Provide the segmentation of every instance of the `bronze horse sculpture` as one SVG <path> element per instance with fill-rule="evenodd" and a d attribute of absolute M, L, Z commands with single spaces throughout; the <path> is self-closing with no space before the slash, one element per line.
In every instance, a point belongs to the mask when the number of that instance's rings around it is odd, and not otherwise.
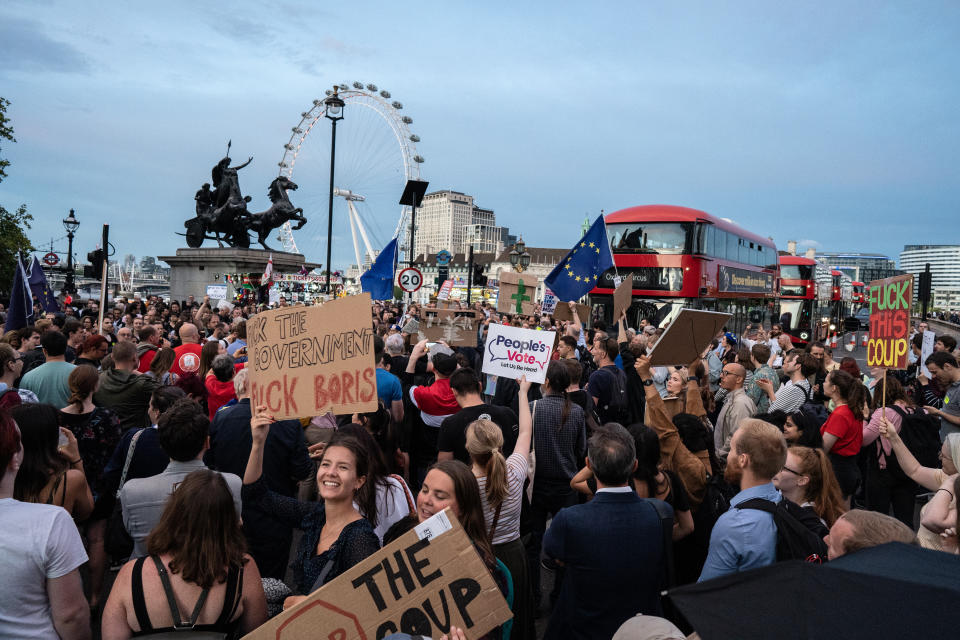
<path fill-rule="evenodd" d="M 289 221 L 294 220 L 299 223 L 292 229 L 299 230 L 307 223 L 307 219 L 302 216 L 302 208 L 294 207 L 287 196 L 287 190 L 296 190 L 299 186 L 284 176 L 280 176 L 271 182 L 268 192 L 269 198 L 272 204 L 270 208 L 262 212 L 251 215 L 246 226 L 248 230 L 257 233 L 257 242 L 267 249 L 271 249 L 265 242 L 271 231 Z"/>
<path fill-rule="evenodd" d="M 186 236 L 188 247 L 199 248 L 206 239 L 216 240 L 221 248 L 226 244 L 233 247 L 250 248 L 250 231 L 257 233 L 257 242 L 266 249 L 271 249 L 265 242 L 272 230 L 291 220 L 298 221 L 296 229 L 301 229 L 308 220 L 302 216 L 303 210 L 290 203 L 287 191 L 298 189 L 296 184 L 284 175 L 271 181 L 268 194 L 272 204 L 267 210 L 254 214 L 248 212 L 247 207 L 250 197 L 241 195 L 238 172 L 251 163 L 252 158 L 234 168 L 230 166 L 231 159 L 228 155 L 218 162 L 211 172 L 212 181 L 215 187 L 212 191 L 208 182 L 195 195 L 197 216 L 183 223 L 187 231 L 179 235 Z"/>

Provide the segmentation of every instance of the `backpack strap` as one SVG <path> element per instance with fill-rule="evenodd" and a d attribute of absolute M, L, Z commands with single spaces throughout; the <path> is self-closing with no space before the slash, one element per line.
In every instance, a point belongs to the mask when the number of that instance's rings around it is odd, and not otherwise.
<path fill-rule="evenodd" d="M 905 411 L 895 404 L 891 404 L 886 407 L 894 410 L 904 421 L 907 417 L 907 412 Z"/>
<path fill-rule="evenodd" d="M 167 570 L 163 563 L 158 556 L 151 556 L 156 566 L 167 600 L 175 630 L 186 630 L 191 629 L 195 626 L 209 593 L 209 588 L 203 589 L 199 597 L 189 620 L 185 622 L 181 619 L 179 609 L 174 594 Z"/>
<path fill-rule="evenodd" d="M 777 511 L 778 505 L 772 501 L 761 498 L 753 498 L 734 505 L 739 509 L 752 509 L 764 511 L 772 515 Z"/>

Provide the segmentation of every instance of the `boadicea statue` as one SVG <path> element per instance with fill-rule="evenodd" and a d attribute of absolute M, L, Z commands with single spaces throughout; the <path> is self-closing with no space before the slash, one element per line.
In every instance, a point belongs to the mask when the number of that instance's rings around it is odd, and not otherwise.
<path fill-rule="evenodd" d="M 299 187 L 285 176 L 280 176 L 272 181 L 268 190 L 268 196 L 272 204 L 267 210 L 259 213 L 248 213 L 247 204 L 252 198 L 241 194 L 239 183 L 239 171 L 251 163 L 252 157 L 238 166 L 231 166 L 229 154 L 231 143 L 227 143 L 227 155 L 212 168 L 211 177 L 215 188 L 211 190 L 211 183 L 204 183 L 195 195 L 196 207 L 196 216 L 184 222 L 188 247 L 199 248 L 206 239 L 216 240 L 220 246 L 250 248 L 250 232 L 257 233 L 257 242 L 266 249 L 271 249 L 265 242 L 271 231 L 292 220 L 298 223 L 293 229 L 301 229 L 307 221 L 301 208 L 295 208 L 286 193 Z"/>

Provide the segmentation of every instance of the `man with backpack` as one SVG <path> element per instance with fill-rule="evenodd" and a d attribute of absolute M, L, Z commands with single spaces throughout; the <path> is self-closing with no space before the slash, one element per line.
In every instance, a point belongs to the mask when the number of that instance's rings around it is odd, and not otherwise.
<path fill-rule="evenodd" d="M 768 412 L 781 411 L 789 415 L 796 412 L 806 403 L 812 400 L 812 390 L 807 378 L 817 372 L 818 364 L 813 356 L 806 352 L 793 351 L 784 356 L 782 370 L 790 379 L 774 392 L 772 384 L 766 379 L 757 379 L 756 384 L 767 395 L 770 402 Z"/>
<path fill-rule="evenodd" d="M 801 508 L 783 498 L 772 482 L 773 477 L 782 469 L 786 461 L 787 449 L 786 441 L 778 428 L 761 420 L 749 419 L 743 421 L 733 436 L 724 477 L 729 482 L 741 489 L 730 501 L 731 508 L 718 519 L 711 534 L 708 555 L 699 581 L 772 564 L 779 560 L 794 558 L 815 561 L 826 557 L 826 546 L 805 520 Z"/>
<path fill-rule="evenodd" d="M 616 339 L 601 337 L 597 337 L 594 341 L 591 353 L 598 368 L 590 375 L 586 389 L 592 398 L 601 423 L 615 422 L 625 425 L 629 423 L 629 407 L 627 397 L 627 381 L 624 372 L 615 365 L 614 361 L 619 354 L 619 347 Z"/>

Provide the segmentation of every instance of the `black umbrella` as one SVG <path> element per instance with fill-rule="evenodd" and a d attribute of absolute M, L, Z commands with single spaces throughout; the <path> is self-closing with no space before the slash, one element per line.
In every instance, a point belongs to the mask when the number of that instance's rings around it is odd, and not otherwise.
<path fill-rule="evenodd" d="M 798 639 L 866 638 L 870 639 L 927 637 L 940 639 L 960 637 L 960 556 L 897 543 L 890 543 L 844 556 L 823 566 L 797 561 L 784 562 L 672 590 L 668 595 L 704 640 Z"/>

